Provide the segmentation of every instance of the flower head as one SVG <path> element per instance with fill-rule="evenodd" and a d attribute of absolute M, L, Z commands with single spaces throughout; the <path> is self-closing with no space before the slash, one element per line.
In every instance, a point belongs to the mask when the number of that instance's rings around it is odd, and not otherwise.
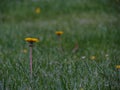
<path fill-rule="evenodd" d="M 63 32 L 61 31 L 56 31 L 55 34 L 59 36 L 63 34 Z"/>
<path fill-rule="evenodd" d="M 39 39 L 35 38 L 25 38 L 25 41 L 32 43 L 35 42 L 39 42 Z"/>
<path fill-rule="evenodd" d="M 25 49 L 23 49 L 23 53 L 27 53 L 27 50 Z"/>
<path fill-rule="evenodd" d="M 85 90 L 82 88 L 80 88 L 80 90 Z"/>
<path fill-rule="evenodd" d="M 95 60 L 97 58 L 95 56 L 91 56 L 90 59 Z"/>
<path fill-rule="evenodd" d="M 39 7 L 35 9 L 36 14 L 38 14 L 42 11 L 41 10 Z"/>
<path fill-rule="evenodd" d="M 120 69 L 120 65 L 116 65 L 116 69 Z"/>

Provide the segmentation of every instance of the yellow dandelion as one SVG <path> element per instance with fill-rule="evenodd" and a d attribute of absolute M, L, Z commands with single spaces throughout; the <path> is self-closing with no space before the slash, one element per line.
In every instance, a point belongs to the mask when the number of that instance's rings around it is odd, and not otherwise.
<path fill-rule="evenodd" d="M 25 49 L 24 48 L 23 53 L 27 53 L 27 50 Z"/>
<path fill-rule="evenodd" d="M 41 10 L 39 7 L 35 9 L 36 14 L 38 14 L 42 11 Z"/>
<path fill-rule="evenodd" d="M 39 42 L 39 39 L 35 38 L 25 38 L 25 41 L 30 42 Z"/>
<path fill-rule="evenodd" d="M 63 34 L 63 32 L 61 31 L 56 31 L 55 34 L 59 36 Z"/>
<path fill-rule="evenodd" d="M 120 69 L 120 65 L 116 65 L 116 69 Z"/>
<path fill-rule="evenodd" d="M 82 88 L 80 88 L 80 90 L 85 90 Z"/>
<path fill-rule="evenodd" d="M 91 56 L 90 59 L 95 60 L 97 58 L 95 56 Z"/>

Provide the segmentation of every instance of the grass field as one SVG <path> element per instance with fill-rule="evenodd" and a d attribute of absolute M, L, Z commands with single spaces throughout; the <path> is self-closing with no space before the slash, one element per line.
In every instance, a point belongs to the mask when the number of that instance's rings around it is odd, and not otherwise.
<path fill-rule="evenodd" d="M 119 90 L 120 86 L 120 69 L 116 69 L 116 65 L 120 65 L 120 19 L 120 10 L 119 6 L 120 4 L 120 0 L 15 0 L 11 1 L 5 0 L 0 3 L 0 90 Z M 27 37 L 32 37 L 39 38 L 41 42 L 34 43 L 33 54 L 33 75 L 32 79 L 30 78 L 29 59 L 29 48 L 28 43 L 24 39 Z M 63 35 L 61 35 L 61 41 L 60 43 L 54 31 L 64 31 Z M 36 12 L 36 8 L 41 9 Z M 61 50 L 60 45 L 65 50 Z"/>

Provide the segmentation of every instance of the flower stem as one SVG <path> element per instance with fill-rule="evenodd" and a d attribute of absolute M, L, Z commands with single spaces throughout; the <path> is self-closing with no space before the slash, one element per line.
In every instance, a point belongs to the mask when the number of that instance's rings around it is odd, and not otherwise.
<path fill-rule="evenodd" d="M 32 46 L 30 46 L 30 77 L 32 80 Z"/>
<path fill-rule="evenodd" d="M 63 51 L 62 43 L 61 38 L 61 36 L 58 36 L 58 49 L 61 51 Z"/>

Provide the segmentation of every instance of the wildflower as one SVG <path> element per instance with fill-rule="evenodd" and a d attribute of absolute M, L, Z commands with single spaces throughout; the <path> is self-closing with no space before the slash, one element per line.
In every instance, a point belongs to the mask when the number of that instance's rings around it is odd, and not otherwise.
<path fill-rule="evenodd" d="M 85 90 L 82 88 L 80 88 L 80 90 Z"/>
<path fill-rule="evenodd" d="M 91 56 L 90 59 L 95 60 L 97 58 L 95 56 Z"/>
<path fill-rule="evenodd" d="M 116 69 L 120 69 L 120 65 L 116 65 Z"/>
<path fill-rule="evenodd" d="M 41 11 L 39 7 L 35 9 L 36 14 L 39 14 Z"/>
<path fill-rule="evenodd" d="M 30 52 L 30 56 L 29 54 L 30 60 L 30 74 L 32 80 L 32 54 L 33 44 L 34 42 L 38 42 L 39 40 L 36 38 L 25 38 L 25 41 L 29 42 Z"/>
<path fill-rule="evenodd" d="M 55 34 L 59 36 L 63 34 L 63 32 L 61 31 L 56 31 Z"/>
<path fill-rule="evenodd" d="M 27 53 L 27 50 L 25 49 L 23 49 L 23 53 Z"/>
<path fill-rule="evenodd" d="M 64 51 L 62 46 L 62 42 L 61 35 L 64 33 L 61 31 L 56 31 L 55 34 L 57 35 L 59 48 L 60 51 Z"/>
<path fill-rule="evenodd" d="M 35 42 L 39 42 L 39 39 L 35 38 L 25 38 L 25 41 L 32 43 Z"/>

